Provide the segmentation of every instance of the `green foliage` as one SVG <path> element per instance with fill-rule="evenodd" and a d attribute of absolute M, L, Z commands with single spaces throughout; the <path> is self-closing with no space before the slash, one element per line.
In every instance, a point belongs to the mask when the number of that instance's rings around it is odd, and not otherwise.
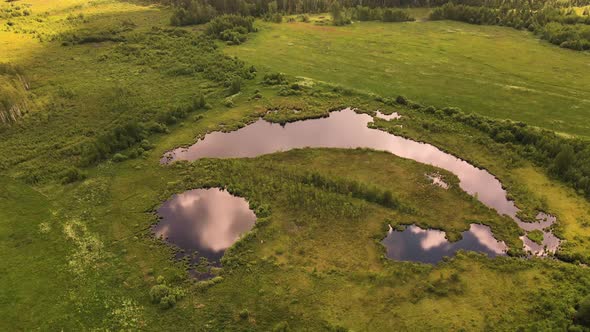
<path fill-rule="evenodd" d="M 86 174 L 84 173 L 79 169 L 75 167 L 70 167 L 68 168 L 62 172 L 61 179 L 62 179 L 62 183 L 67 184 L 75 182 L 80 181 L 86 178 Z"/>
<path fill-rule="evenodd" d="M 395 22 L 399 22 L 414 21 L 415 19 L 411 17 L 407 10 L 389 8 L 375 7 L 370 7 L 358 5 L 352 9 L 352 17 L 360 21 L 372 21 Z"/>
<path fill-rule="evenodd" d="M 442 118 L 450 118 L 480 130 L 499 143 L 512 144 L 523 157 L 545 168 L 549 174 L 570 185 L 581 193 L 590 198 L 590 142 L 583 139 L 563 137 L 547 130 L 543 130 L 518 122 L 497 120 L 474 114 L 467 114 L 455 108 L 445 108 L 440 112 L 430 108 L 421 108 L 420 112 L 433 113 Z"/>
<path fill-rule="evenodd" d="M 383 22 L 399 22 L 414 21 L 415 19 L 410 16 L 406 11 L 388 8 L 383 10 L 383 14 L 382 19 Z"/>
<path fill-rule="evenodd" d="M 249 318 L 250 314 L 249 310 L 247 309 L 242 309 L 239 313 L 239 317 L 244 320 Z"/>
<path fill-rule="evenodd" d="M 298 179 L 303 183 L 309 184 L 328 191 L 346 195 L 350 194 L 353 197 L 361 199 L 384 206 L 385 207 L 396 209 L 402 207 L 400 201 L 394 197 L 392 192 L 388 190 L 383 191 L 375 187 L 371 187 L 366 184 L 341 178 L 335 179 L 327 177 L 315 172 L 311 172 Z"/>
<path fill-rule="evenodd" d="M 211 5 L 200 0 L 191 0 L 187 1 L 184 1 L 182 5 L 175 8 L 174 12 L 171 18 L 171 24 L 175 26 L 183 26 L 195 24 L 200 24 L 207 23 L 217 15 L 217 11 Z"/>
<path fill-rule="evenodd" d="M 288 322 L 283 321 L 278 323 L 273 327 L 272 332 L 286 332 L 290 331 Z"/>
<path fill-rule="evenodd" d="M 282 15 L 279 13 L 268 13 L 263 16 L 263 20 L 269 22 L 278 23 L 282 23 L 283 19 Z"/>
<path fill-rule="evenodd" d="M 179 288 L 172 288 L 168 286 L 164 283 L 162 278 L 162 281 L 155 285 L 150 289 L 149 294 L 151 300 L 153 304 L 158 304 L 161 309 L 167 309 L 171 308 L 175 306 L 178 300 L 182 299 L 185 295 L 184 291 Z"/>
<path fill-rule="evenodd" d="M 262 83 L 266 85 L 279 85 L 288 84 L 288 81 L 286 75 L 282 73 L 266 73 L 263 78 Z"/>
<path fill-rule="evenodd" d="M 115 162 L 122 162 L 128 159 L 128 156 L 120 153 L 115 153 L 117 154 L 113 155 L 112 160 Z"/>
<path fill-rule="evenodd" d="M 532 241 L 537 244 L 542 245 L 543 243 L 544 235 L 543 237 L 543 232 L 540 230 L 534 230 L 527 233 L 527 237 Z"/>
<path fill-rule="evenodd" d="M 503 7 L 499 8 L 481 7 L 476 7 L 468 5 L 457 5 L 451 2 L 433 10 L 430 17 L 433 20 L 450 19 L 475 24 L 501 25 L 513 27 L 517 29 L 527 29 L 533 31 L 544 39 L 561 47 L 577 50 L 590 50 L 590 25 L 590 18 L 579 16 L 573 11 L 565 11 L 553 6 L 547 6 L 539 10 L 533 10 L 529 7 L 529 3 L 523 3 L 516 5 L 516 9 Z"/>
<path fill-rule="evenodd" d="M 111 155 L 115 153 L 126 149 L 142 141 L 148 135 L 144 125 L 135 122 L 131 122 L 124 125 L 118 126 L 103 134 L 97 137 L 95 141 L 87 144 L 82 147 L 81 160 L 82 165 L 87 166 L 106 159 Z"/>
<path fill-rule="evenodd" d="M 574 317 L 574 321 L 578 324 L 583 326 L 590 327 L 590 296 L 587 296 L 579 302 L 577 306 L 577 310 Z"/>
<path fill-rule="evenodd" d="M 232 79 L 229 90 L 231 95 L 238 93 L 241 91 L 242 81 L 240 77 L 234 77 L 236 78 Z"/>
<path fill-rule="evenodd" d="M 217 17 L 209 22 L 205 33 L 209 35 L 226 42 L 231 45 L 237 45 L 243 43 L 247 38 L 247 34 L 256 31 L 253 24 L 254 22 L 254 17 L 245 17 L 237 15 L 223 15 Z"/>
<path fill-rule="evenodd" d="M 341 26 L 346 25 L 351 23 L 350 15 L 349 15 L 348 11 L 344 8 L 342 6 L 339 1 L 334 1 L 331 6 L 330 8 L 330 12 L 332 19 L 332 24 L 336 26 Z"/>

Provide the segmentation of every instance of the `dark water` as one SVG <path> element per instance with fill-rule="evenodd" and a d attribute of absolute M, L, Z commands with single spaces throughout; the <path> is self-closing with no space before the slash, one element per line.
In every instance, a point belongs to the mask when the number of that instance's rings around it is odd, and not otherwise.
<path fill-rule="evenodd" d="M 507 249 L 506 245 L 502 242 L 497 241 L 494 237 L 489 227 L 477 224 L 472 224 L 469 230 L 462 233 L 462 239 L 456 242 L 451 243 L 445 237 L 445 232 L 439 230 L 423 229 L 414 225 L 407 226 L 404 231 L 397 231 L 390 229 L 386 237 L 382 242 L 386 248 L 388 257 L 396 260 L 405 261 L 415 261 L 434 264 L 438 262 L 445 256 L 451 256 L 460 249 L 482 252 L 491 257 L 499 255 L 504 255 Z"/>
<path fill-rule="evenodd" d="M 193 263 L 198 262 L 203 256 L 214 266 L 218 266 L 225 250 L 238 240 L 241 235 L 251 230 L 255 223 L 256 216 L 249 208 L 249 204 L 245 199 L 233 196 L 225 191 L 215 189 L 199 189 L 187 191 L 183 193 L 175 195 L 167 201 L 156 211 L 161 220 L 152 229 L 156 237 L 163 237 L 167 242 L 175 245 L 186 252 L 178 255 L 177 259 L 189 254 Z"/>
<path fill-rule="evenodd" d="M 195 160 L 206 157 L 221 158 L 232 158 L 253 157 L 276 152 L 307 147 L 342 148 L 370 148 L 389 152 L 398 156 L 439 167 L 455 174 L 459 179 L 459 186 L 487 206 L 494 209 L 500 214 L 507 215 L 524 227 L 522 222 L 516 217 L 518 210 L 513 201 L 509 200 L 499 180 L 487 171 L 474 166 L 429 144 L 422 143 L 390 134 L 380 130 L 369 128 L 368 124 L 374 119 L 366 114 L 357 114 L 351 109 L 331 113 L 329 117 L 295 122 L 283 125 L 271 123 L 261 119 L 250 125 L 229 133 L 216 132 L 208 134 L 190 147 L 176 149 L 165 154 L 160 162 L 167 163 L 177 160 Z M 526 248 L 536 254 L 543 254 L 548 251 L 555 251 L 560 241 L 548 232 L 547 242 L 541 247 L 524 238 Z"/>

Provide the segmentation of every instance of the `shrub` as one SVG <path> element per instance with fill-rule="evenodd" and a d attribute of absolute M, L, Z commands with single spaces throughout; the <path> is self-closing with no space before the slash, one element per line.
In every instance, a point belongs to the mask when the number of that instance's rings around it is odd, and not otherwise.
<path fill-rule="evenodd" d="M 200 24 L 207 23 L 216 16 L 216 10 L 210 5 L 197 0 L 191 0 L 189 1 L 184 1 L 183 5 L 175 9 L 171 18 L 171 25 L 178 26 L 182 26 L 196 24 Z"/>
<path fill-rule="evenodd" d="M 116 162 L 120 162 L 124 161 L 128 159 L 128 156 L 120 153 L 116 153 L 112 158 L 113 161 Z"/>
<path fill-rule="evenodd" d="M 283 321 L 278 323 L 273 327 L 272 331 L 275 332 L 288 332 L 289 330 L 289 325 L 287 322 Z"/>
<path fill-rule="evenodd" d="M 159 303 L 161 309 L 168 309 L 174 307 L 176 304 L 176 297 L 173 295 L 168 295 L 163 297 L 162 297 Z"/>
<path fill-rule="evenodd" d="M 397 9 L 387 8 L 383 10 L 382 19 L 383 22 L 400 22 L 413 21 L 416 20 L 405 11 Z"/>
<path fill-rule="evenodd" d="M 282 23 L 282 19 L 283 19 L 282 15 L 278 13 L 269 13 L 265 15 L 264 14 L 263 19 L 264 21 L 276 23 Z M 294 19 L 290 18 L 289 17 L 289 22 L 294 22 Z"/>
<path fill-rule="evenodd" d="M 206 30 L 206 34 L 227 42 L 234 44 L 240 44 L 246 40 L 246 35 L 251 32 L 255 32 L 255 29 L 253 25 L 254 21 L 254 17 L 245 17 L 237 15 L 223 15 L 217 17 L 209 22 Z"/>
<path fill-rule="evenodd" d="M 239 317 L 242 319 L 246 319 L 248 318 L 250 314 L 248 310 L 249 309 L 244 309 L 239 312 Z"/>
<path fill-rule="evenodd" d="M 351 20 L 349 15 L 347 11 L 341 6 L 340 2 L 336 1 L 334 1 L 330 8 L 330 13 L 332 17 L 332 24 L 336 26 L 341 26 L 346 25 L 351 23 Z"/>
<path fill-rule="evenodd" d="M 193 99 L 193 110 L 197 110 L 206 108 L 207 106 L 207 105 L 205 97 L 203 93 L 199 93 L 198 96 Z"/>
<path fill-rule="evenodd" d="M 287 78 L 285 77 L 287 76 L 282 73 L 268 73 L 270 74 L 265 74 L 262 83 L 266 85 L 278 85 L 287 84 L 288 82 Z"/>
<path fill-rule="evenodd" d="M 588 327 L 590 327 L 590 296 L 586 296 L 578 305 L 578 306 L 577 310 L 575 314 L 574 320 L 577 324 L 582 325 Z"/>
<path fill-rule="evenodd" d="M 86 178 L 86 176 L 82 171 L 77 168 L 73 167 L 71 167 L 62 172 L 62 183 L 67 184 L 75 182 L 82 180 Z"/>
<path fill-rule="evenodd" d="M 151 301 L 156 304 L 160 302 L 163 298 L 169 296 L 171 291 L 169 287 L 163 284 L 160 284 L 156 285 L 151 288 L 149 293 Z"/>
<path fill-rule="evenodd" d="M 408 99 L 403 96 L 402 97 L 401 95 L 396 98 L 396 102 L 401 105 L 408 105 Z"/>
<path fill-rule="evenodd" d="M 234 77 L 231 81 L 230 86 L 230 90 L 229 88 L 230 94 L 232 94 L 233 95 L 241 91 L 242 81 L 240 77 Z"/>

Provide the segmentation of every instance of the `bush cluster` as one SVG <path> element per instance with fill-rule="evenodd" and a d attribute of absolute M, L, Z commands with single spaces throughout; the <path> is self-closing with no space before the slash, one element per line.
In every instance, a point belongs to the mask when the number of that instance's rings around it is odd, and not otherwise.
<path fill-rule="evenodd" d="M 534 32 L 543 39 L 561 47 L 577 50 L 590 50 L 590 16 L 580 16 L 572 9 L 565 9 L 549 6 L 534 11 L 528 4 L 524 3 L 519 7 L 513 8 L 503 6 L 499 8 L 470 6 L 460 4 L 448 3 L 436 9 L 431 13 L 430 18 L 434 20 L 449 19 L 475 24 L 496 25 L 508 26 L 518 29 L 527 29 Z"/>
<path fill-rule="evenodd" d="M 433 114 L 439 117 L 448 117 L 480 130 L 497 142 L 512 145 L 522 156 L 547 169 L 549 174 L 570 185 L 580 193 L 590 199 L 590 142 L 583 139 L 562 137 L 551 131 L 529 126 L 521 122 L 515 122 L 507 120 L 496 120 L 472 113 L 468 114 L 456 108 L 448 107 L 438 111 L 435 107 L 420 108 L 420 111 Z"/>
<path fill-rule="evenodd" d="M 372 21 L 395 22 L 399 22 L 414 21 L 415 19 L 408 14 L 408 12 L 400 9 L 384 8 L 377 7 L 373 8 L 368 7 L 364 6 L 358 6 L 352 9 L 352 17 L 360 21 Z"/>
<path fill-rule="evenodd" d="M 165 284 L 163 278 L 159 277 L 158 280 L 158 284 L 154 286 L 150 289 L 149 294 L 152 303 L 159 305 L 161 309 L 168 309 L 174 307 L 179 300 L 183 298 L 185 294 L 184 291 L 178 288 L 173 288 Z"/>
<path fill-rule="evenodd" d="M 207 23 L 217 15 L 217 11 L 209 4 L 201 1 L 195 0 L 185 1 L 182 5 L 176 7 L 171 18 L 171 24 L 175 26 L 183 26 L 195 24 L 200 24 Z"/>
<path fill-rule="evenodd" d="M 316 172 L 310 172 L 299 179 L 302 183 L 311 185 L 320 189 L 341 194 L 347 195 L 381 205 L 385 207 L 396 209 L 402 206 L 401 205 L 398 199 L 394 197 L 393 193 L 389 190 L 382 190 L 374 186 L 370 186 L 360 182 L 343 178 L 330 178 Z"/>
<path fill-rule="evenodd" d="M 248 33 L 256 31 L 253 24 L 254 22 L 254 17 L 245 17 L 237 15 L 223 15 L 215 18 L 209 23 L 206 30 L 206 34 L 226 42 L 231 45 L 238 45 L 244 42 L 247 38 Z"/>

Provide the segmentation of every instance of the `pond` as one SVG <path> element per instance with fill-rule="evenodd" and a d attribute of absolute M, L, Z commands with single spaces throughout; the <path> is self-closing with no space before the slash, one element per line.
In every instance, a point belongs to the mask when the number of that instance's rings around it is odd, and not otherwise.
<path fill-rule="evenodd" d="M 196 160 L 202 158 L 233 158 L 254 157 L 266 154 L 298 148 L 312 147 L 333 148 L 368 148 L 389 152 L 395 155 L 438 167 L 455 174 L 459 179 L 459 186 L 466 192 L 475 197 L 485 205 L 496 210 L 500 214 L 506 215 L 513 219 L 526 231 L 529 224 L 521 221 L 517 216 L 518 209 L 513 202 L 507 198 L 507 194 L 499 180 L 487 171 L 476 167 L 463 160 L 443 151 L 432 145 L 415 141 L 388 133 L 368 126 L 375 119 L 367 114 L 357 113 L 352 109 L 348 108 L 343 110 L 331 112 L 328 117 L 294 122 L 281 125 L 260 119 L 255 122 L 233 132 L 214 132 L 207 135 L 188 148 L 179 148 L 168 152 L 161 158 L 161 163 L 168 163 L 178 160 Z M 524 237 L 525 249 L 539 255 L 555 251 L 560 241 L 545 228 L 544 231 L 546 240 L 541 246 Z"/>
<path fill-rule="evenodd" d="M 507 247 L 504 243 L 495 239 L 489 227 L 484 225 L 472 224 L 469 230 L 462 233 L 462 239 L 456 242 L 449 242 L 446 238 L 445 232 L 439 230 L 427 229 L 423 229 L 414 225 L 407 226 L 404 230 L 394 230 L 390 227 L 389 231 L 382 243 L 386 248 L 387 256 L 392 259 L 403 261 L 414 261 L 434 264 L 441 260 L 445 256 L 451 256 L 460 249 L 475 251 L 484 253 L 490 257 L 494 257 L 500 255 L 505 255 Z"/>
<path fill-rule="evenodd" d="M 161 205 L 157 212 L 161 220 L 151 228 L 156 237 L 161 238 L 183 250 L 175 255 L 179 259 L 189 255 L 191 263 L 197 264 L 203 261 L 205 269 L 200 274 L 207 274 L 210 266 L 220 266 L 220 261 L 225 251 L 239 239 L 241 235 L 252 229 L 256 220 L 256 216 L 245 199 L 233 196 L 227 192 L 216 188 L 191 190 L 175 195 Z M 199 274 L 198 268 L 194 273 Z"/>

